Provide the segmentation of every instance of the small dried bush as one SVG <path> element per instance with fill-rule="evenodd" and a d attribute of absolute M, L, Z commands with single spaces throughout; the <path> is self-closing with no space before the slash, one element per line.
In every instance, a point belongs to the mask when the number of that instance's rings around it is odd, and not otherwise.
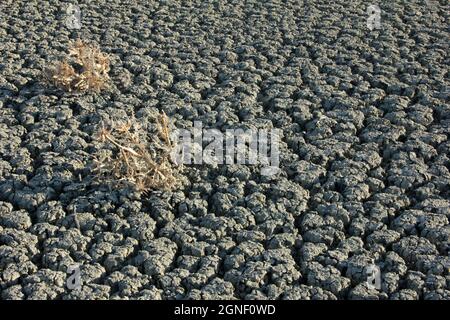
<path fill-rule="evenodd" d="M 110 69 L 110 61 L 108 56 L 100 51 L 96 46 L 88 45 L 79 39 L 70 44 L 68 55 L 63 61 L 59 61 L 51 67 L 45 70 L 44 75 L 47 80 L 54 85 L 67 91 L 94 91 L 98 92 L 106 87 L 109 80 L 108 73 Z"/>
<path fill-rule="evenodd" d="M 168 190 L 172 189 L 177 185 L 176 172 L 170 156 L 173 146 L 170 140 L 169 121 L 164 112 L 156 118 L 156 135 L 143 129 L 137 120 L 134 116 L 124 121 L 109 121 L 109 124 L 102 123 L 98 129 L 96 137 L 102 144 L 102 147 L 95 158 L 95 171 L 100 180 L 117 185 L 133 186 L 137 191 L 162 190 Z"/>

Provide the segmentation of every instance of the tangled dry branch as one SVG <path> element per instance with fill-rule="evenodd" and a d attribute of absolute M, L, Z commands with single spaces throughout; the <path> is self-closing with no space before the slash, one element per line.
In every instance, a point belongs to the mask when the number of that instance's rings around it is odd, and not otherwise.
<path fill-rule="evenodd" d="M 110 121 L 108 125 L 102 124 L 99 128 L 97 134 L 98 140 L 103 144 L 109 152 L 104 152 L 96 156 L 95 162 L 96 166 L 95 170 L 98 176 L 103 180 L 114 183 L 130 185 L 139 191 L 158 190 L 169 190 L 177 186 L 176 171 L 170 157 L 170 153 L 172 149 L 172 143 L 170 140 L 170 134 L 168 117 L 163 113 L 157 117 L 157 133 L 151 141 L 148 139 L 149 133 L 141 127 L 134 116 L 124 121 Z"/>
<path fill-rule="evenodd" d="M 79 39 L 69 45 L 68 57 L 45 70 L 44 75 L 47 80 L 54 85 L 67 91 L 93 91 L 97 92 L 105 88 L 109 80 L 108 73 L 110 69 L 110 61 L 108 56 L 100 51 L 100 49 L 92 45 L 88 45 Z"/>

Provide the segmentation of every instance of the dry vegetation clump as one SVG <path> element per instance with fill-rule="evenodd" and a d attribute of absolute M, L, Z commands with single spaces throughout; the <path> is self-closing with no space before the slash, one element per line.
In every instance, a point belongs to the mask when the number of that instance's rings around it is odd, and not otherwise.
<path fill-rule="evenodd" d="M 67 91 L 99 91 L 107 86 L 109 79 L 108 73 L 110 69 L 110 61 L 108 56 L 93 45 L 88 45 L 79 39 L 70 44 L 68 56 L 63 61 L 59 61 L 53 66 L 47 69 L 44 74 L 46 79 L 54 85 Z"/>
<path fill-rule="evenodd" d="M 102 123 L 97 132 L 97 139 L 103 144 L 104 148 L 97 155 L 95 161 L 95 171 L 100 180 L 114 184 L 133 186 L 138 191 L 161 190 L 171 190 L 177 185 L 176 172 L 170 156 L 173 144 L 170 140 L 170 134 L 168 117 L 163 113 L 158 116 L 156 124 L 156 134 L 153 135 L 142 128 L 133 116 L 125 121 L 110 121 L 108 125 Z M 151 135 L 151 139 L 147 138 Z"/>

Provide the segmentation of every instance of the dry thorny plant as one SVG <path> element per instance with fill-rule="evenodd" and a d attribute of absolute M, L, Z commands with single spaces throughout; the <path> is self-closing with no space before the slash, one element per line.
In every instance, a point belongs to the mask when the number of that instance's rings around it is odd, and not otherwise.
<path fill-rule="evenodd" d="M 148 138 L 149 134 L 146 130 L 143 130 L 134 116 L 124 121 L 110 121 L 107 125 L 103 122 L 98 129 L 97 136 L 98 140 L 104 144 L 108 144 L 107 152 L 99 152 L 95 160 L 95 170 L 99 178 L 105 182 L 118 184 L 124 186 L 133 186 L 137 191 L 162 190 L 169 190 L 177 186 L 176 171 L 171 160 L 171 152 L 173 148 L 173 144 L 170 139 L 169 122 L 165 112 L 157 116 L 156 127 L 157 135 L 151 135 L 151 140 Z"/>
<path fill-rule="evenodd" d="M 44 74 L 47 80 L 56 86 L 68 91 L 86 91 L 91 90 L 97 92 L 106 87 L 109 78 L 108 73 L 110 69 L 110 61 L 108 56 L 100 51 L 96 46 L 88 45 L 79 39 L 70 44 L 68 57 L 63 60 L 58 62 L 53 66 L 47 69 Z"/>

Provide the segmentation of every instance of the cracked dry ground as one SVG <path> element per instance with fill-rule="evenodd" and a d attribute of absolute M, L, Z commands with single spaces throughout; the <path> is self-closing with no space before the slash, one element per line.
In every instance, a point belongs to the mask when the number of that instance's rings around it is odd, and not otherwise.
<path fill-rule="evenodd" d="M 356 1 L 222 1 L 210 4 L 199 1 L 148 3 L 141 1 L 80 1 L 82 30 L 67 30 L 64 20 L 67 1 L 0 1 L 0 297 L 6 299 L 450 299 L 449 248 L 450 187 L 450 117 L 448 64 L 448 3 L 444 1 L 382 1 L 381 29 L 370 31 L 367 27 L 367 2 Z M 240 165 L 188 166 L 183 170 L 183 186 L 172 192 L 153 192 L 143 195 L 128 189 L 111 189 L 92 182 L 87 165 L 99 144 L 92 138 L 94 129 L 101 119 L 134 113 L 142 123 L 163 110 L 178 127 L 189 126 L 195 119 L 212 128 L 282 128 L 281 172 L 271 179 L 260 175 L 258 167 Z M 111 56 L 111 88 L 96 94 L 68 95 L 42 83 L 42 69 L 67 49 L 68 42 L 79 37 L 96 43 Z M 383 279 L 380 291 L 366 286 L 366 268 L 373 263 L 380 267 Z M 83 285 L 74 291 L 66 288 L 67 267 L 79 263 Z"/>

